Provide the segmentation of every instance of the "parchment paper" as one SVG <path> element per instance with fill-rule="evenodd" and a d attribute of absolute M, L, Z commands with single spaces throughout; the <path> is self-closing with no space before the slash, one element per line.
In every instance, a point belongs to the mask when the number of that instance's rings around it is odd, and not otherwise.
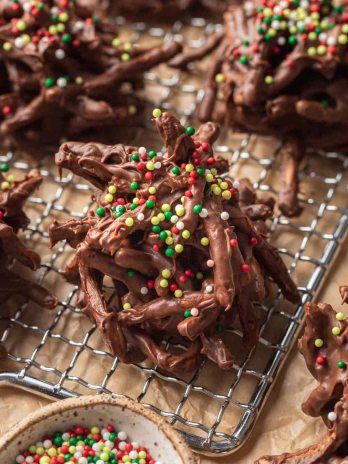
<path fill-rule="evenodd" d="M 28 373 L 54 383 L 58 381 L 62 372 L 82 378 L 92 384 L 99 385 L 104 381 L 106 372 L 114 365 L 111 356 L 97 355 L 92 359 L 90 351 L 79 352 L 79 345 L 92 327 L 91 323 L 76 310 L 73 300 L 67 302 L 68 287 L 56 271 L 66 262 L 70 253 L 68 246 L 63 254 L 57 253 L 53 269 L 49 271 L 44 280 L 45 284 L 69 305 L 61 309 L 63 315 L 55 323 L 56 313 L 43 313 L 32 305 L 25 308 L 20 317 L 21 323 L 40 328 L 41 332 L 17 325 L 11 328 L 5 343 L 12 356 L 27 357 L 42 339 L 44 331 L 50 327 L 55 336 L 49 338 L 35 356 L 37 364 L 56 367 L 57 372 L 41 372 L 34 366 L 29 369 Z M 301 413 L 300 404 L 313 387 L 314 383 L 307 372 L 302 359 L 295 349 L 274 389 L 249 441 L 240 452 L 229 457 L 217 459 L 202 458 L 202 464 L 208 464 L 217 461 L 227 463 L 251 463 L 260 455 L 292 450 L 312 443 L 323 429 L 321 422 L 307 417 Z M 50 256 L 47 239 L 43 234 L 53 219 L 68 218 L 63 208 L 68 207 L 74 215 L 79 214 L 88 202 L 88 192 L 81 191 L 77 196 L 75 185 L 78 179 L 71 181 L 60 198 L 56 198 L 57 187 L 51 180 L 47 179 L 38 195 L 44 198 L 46 204 L 30 206 L 29 211 L 33 224 L 40 218 L 49 202 L 54 202 L 54 207 L 39 228 L 41 234 L 33 233 L 31 239 L 45 262 Z M 0 431 L 5 431 L 26 414 L 48 402 L 21 391 L 6 387 L 0 390 Z M 306 175 L 301 186 L 301 196 L 322 201 L 330 189 L 310 174 L 314 171 L 327 177 L 330 168 L 334 174 L 340 164 L 335 161 L 322 163 L 321 159 L 310 158 L 304 162 Z M 152 403 L 166 411 L 172 411 L 181 399 L 184 388 L 155 377 L 142 401 Z M 114 391 L 125 392 L 134 398 L 140 395 L 144 382 L 149 375 L 131 366 L 120 365 L 108 385 Z M 187 420 L 196 420 L 199 416 L 206 425 L 212 425 L 218 411 L 219 404 L 198 393 L 193 393 L 180 412 Z M 326 277 L 327 286 L 322 298 L 338 306 L 339 300 L 337 286 L 348 281 L 347 262 L 347 246 L 342 245 L 338 262 L 330 275 Z M 279 185 L 279 170 L 276 169 L 262 178 L 263 167 L 253 160 L 241 159 L 232 170 L 232 176 L 250 176 L 254 181 L 262 179 L 261 183 L 265 188 L 270 182 L 275 191 Z M 232 374 L 221 373 L 209 363 L 203 373 L 197 380 L 198 384 L 217 392 L 226 393 Z M 286 248 L 293 254 L 297 251 L 303 236 L 284 221 L 272 238 L 273 244 Z M 253 138 L 247 148 L 257 159 L 264 158 L 273 152 L 278 142 L 265 138 Z M 165 98 L 165 106 L 172 109 L 190 107 L 197 95 L 173 90 Z M 230 434 L 240 417 L 240 411 L 231 405 L 225 414 L 221 429 Z M 333 211 L 325 213 L 318 223 L 319 230 L 331 233 L 339 219 L 339 214 Z M 256 381 L 251 375 L 242 382 L 235 395 L 239 401 L 247 401 Z M 321 256 L 325 241 L 318 237 L 313 237 L 303 253 L 317 258 Z M 315 218 L 319 206 L 308 205 L 304 216 L 294 219 L 293 223 L 300 226 L 309 225 Z M 284 322 L 280 319 L 268 328 L 267 339 L 276 344 L 284 329 Z M 294 277 L 297 283 L 306 282 L 312 270 L 309 264 L 304 261 L 299 264 Z M 218 144 L 238 147 L 242 137 L 223 132 Z M 135 143 L 159 149 L 158 142 L 147 130 Z M 249 368 L 262 369 L 270 355 L 263 347 Z M 91 331 L 87 346 L 103 351 L 104 345 L 97 332 Z M 81 383 L 77 384 L 66 377 L 63 386 L 87 394 L 92 392 Z M 241 362 L 245 353 L 241 347 L 239 338 L 234 336 L 233 341 L 237 362 Z M 185 86 L 196 85 L 202 74 L 185 75 Z M 345 208 L 347 204 L 346 193 L 338 191 L 333 200 Z M 170 70 L 160 67 L 161 78 L 173 78 Z M 13 306 L 6 309 L 8 316 L 14 316 L 18 306 L 13 301 Z M 155 95 L 158 86 L 155 82 L 147 87 L 149 94 Z M 75 352 L 79 359 L 73 368 L 68 367 Z M 17 371 L 23 365 L 9 364 L 7 368 Z M 76 347 L 64 342 L 65 337 L 76 341 Z M 52 162 L 45 161 L 47 169 L 52 170 Z M 290 265 L 291 257 L 284 256 L 285 261 Z M 0 328 L 6 328 L 6 321 L 2 321 Z"/>

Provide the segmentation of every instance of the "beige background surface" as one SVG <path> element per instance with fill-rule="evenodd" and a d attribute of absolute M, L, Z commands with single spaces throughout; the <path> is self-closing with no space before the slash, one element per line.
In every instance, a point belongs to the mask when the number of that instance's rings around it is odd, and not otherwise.
<path fill-rule="evenodd" d="M 301 411 L 301 403 L 314 386 L 315 382 L 308 374 L 301 356 L 294 349 L 270 397 L 248 442 L 241 451 L 231 456 L 216 459 L 201 457 L 201 464 L 211 464 L 221 462 L 225 463 L 246 464 L 253 463 L 256 458 L 264 454 L 270 454 L 297 449 L 309 445 L 319 437 L 324 432 L 324 428 L 320 420 L 316 420 L 305 416 Z M 23 417 L 36 409 L 44 406 L 48 401 L 17 389 L 3 386 L 0 390 L 0 429 L 1 433 L 11 427 Z M 337 260 L 333 264 L 331 272 L 327 275 L 326 282 L 318 297 L 323 301 L 331 302 L 337 309 L 340 305 L 339 296 L 337 290 L 338 285 L 348 281 L 348 239 L 342 246 L 342 252 Z M 345 310 L 348 314 L 348 306 Z"/>

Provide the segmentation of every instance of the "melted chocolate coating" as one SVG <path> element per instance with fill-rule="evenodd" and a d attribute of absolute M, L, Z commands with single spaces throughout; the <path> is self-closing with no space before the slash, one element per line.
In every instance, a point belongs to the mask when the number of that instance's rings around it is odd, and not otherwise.
<path fill-rule="evenodd" d="M 348 461 L 348 417 L 347 364 L 348 322 L 341 313 L 337 313 L 329 304 L 321 303 L 308 303 L 305 308 L 307 320 L 303 337 L 299 340 L 299 349 L 305 359 L 308 369 L 319 383 L 302 406 L 304 412 L 314 417 L 321 416 L 328 427 L 328 432 L 318 443 L 307 448 L 294 453 L 285 453 L 279 456 L 266 456 L 257 461 L 257 464 L 342 464 Z"/>
<path fill-rule="evenodd" d="M 346 151 L 348 147 L 348 110 L 346 92 L 348 85 L 348 48 L 345 42 L 347 29 L 346 21 L 348 10 L 347 2 L 336 8 L 331 2 L 320 2 L 316 7 L 320 32 L 311 23 L 311 1 L 301 11 L 302 22 L 309 19 L 308 27 L 303 26 L 297 16 L 299 6 L 296 1 L 290 4 L 288 17 L 283 12 L 283 8 L 278 1 L 269 4 L 254 0 L 241 5 L 231 5 L 224 15 L 225 33 L 211 63 L 205 95 L 200 108 L 200 117 L 203 121 L 212 119 L 214 113 L 233 128 L 245 132 L 270 134 L 282 139 L 286 143 L 281 151 L 282 175 L 282 185 L 279 203 L 280 210 L 287 216 L 297 215 L 300 211 L 297 198 L 298 188 L 298 167 L 307 147 L 332 151 Z M 196 58 L 190 53 L 185 57 L 173 59 L 172 63 L 181 66 Z M 222 111 L 217 109 L 217 95 L 220 89 L 223 95 Z M 320 29 L 325 22 L 331 26 L 326 29 Z M 279 10 L 277 16 L 275 8 Z"/>
<path fill-rule="evenodd" d="M 23 244 L 16 234 L 19 229 L 27 227 L 29 220 L 23 209 L 26 200 L 42 182 L 42 178 L 40 174 L 37 170 L 33 170 L 22 180 L 9 182 L 9 186 L 0 191 L 0 209 L 1 213 L 0 226 L 0 292 L 2 304 L 13 295 L 20 295 L 35 302 L 41 307 L 49 309 L 54 309 L 57 304 L 57 299 L 50 294 L 45 288 L 26 279 L 9 269 L 14 259 L 17 260 L 27 267 L 33 270 L 37 270 L 40 265 L 40 256 L 35 252 Z M 6 180 L 5 175 L 1 173 L 0 178 L 2 185 Z M 0 350 L 4 350 L 1 346 Z"/>
<path fill-rule="evenodd" d="M 118 126 L 139 125 L 143 104 L 135 95 L 135 91 L 143 86 L 143 73 L 153 67 L 172 58 L 182 49 L 175 41 L 148 49 L 142 49 L 138 45 L 119 41 L 117 28 L 102 15 L 87 15 L 87 11 L 68 0 L 64 7 L 59 0 L 46 0 L 41 9 L 29 5 L 27 1 L 21 0 L 16 8 L 3 8 L 0 13 L 0 131 L 14 146 L 23 148 L 29 152 L 40 149 L 45 145 L 57 144 L 64 137 L 83 138 L 87 134 L 100 140 L 108 139 Z"/>
<path fill-rule="evenodd" d="M 120 0 L 108 0 L 104 1 L 96 0 L 77 0 L 77 4 L 86 12 L 100 12 L 118 15 L 123 15 L 132 19 L 145 20 L 159 20 L 167 22 L 180 17 L 193 8 L 199 8 L 199 13 L 206 12 L 215 13 L 221 15 L 226 8 L 236 0 L 129 0 L 125 2 Z"/>
<path fill-rule="evenodd" d="M 80 285 L 80 301 L 84 310 L 99 327 L 111 352 L 127 362 L 147 357 L 164 370 L 177 373 L 197 368 L 204 355 L 224 369 L 233 366 L 233 357 L 216 328 L 225 323 L 229 326 L 238 314 L 243 328 L 245 345 L 250 349 L 257 342 L 259 327 L 253 301 L 263 302 L 265 295 L 265 277 L 272 276 L 290 301 L 299 302 L 299 295 L 278 253 L 266 240 L 264 221 L 272 215 L 273 202 L 268 199 L 262 203 L 253 191 L 250 182 L 243 180 L 239 182 L 239 191 L 233 188 L 231 181 L 220 177 L 219 173 L 225 169 L 225 163 L 215 158 L 211 144 L 217 139 L 218 129 L 213 123 L 203 124 L 193 136 L 168 112 L 153 120 L 167 148 L 164 154 L 132 146 L 71 142 L 63 144 L 56 156 L 56 163 L 60 169 L 65 168 L 87 180 L 97 189 L 94 196 L 98 204 L 97 214 L 92 210 L 84 220 L 70 220 L 64 223 L 54 222 L 50 228 L 51 245 L 65 239 L 76 249 L 75 256 L 65 269 L 65 278 Z M 112 303 L 108 304 L 102 290 L 104 275 L 113 281 L 115 288 Z M 166 342 L 179 343 L 182 348 L 180 352 L 165 349 Z"/>

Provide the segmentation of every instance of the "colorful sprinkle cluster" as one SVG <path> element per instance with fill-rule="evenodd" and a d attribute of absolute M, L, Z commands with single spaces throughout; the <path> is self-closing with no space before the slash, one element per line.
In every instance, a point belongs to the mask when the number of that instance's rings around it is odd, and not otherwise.
<path fill-rule="evenodd" d="M 156 173 L 164 169 L 163 160 L 163 153 L 141 147 L 131 155 L 131 159 L 136 169 L 142 176 L 143 182 L 134 181 L 129 184 L 129 194 L 117 197 L 117 189 L 116 185 L 110 185 L 102 200 L 105 206 L 100 206 L 95 210 L 98 217 L 105 217 L 109 205 L 114 213 L 114 218 L 118 219 L 130 210 L 135 210 L 143 205 L 152 212 L 150 220 L 152 225 L 152 231 L 156 236 L 155 243 L 151 246 L 155 252 L 162 253 L 168 258 L 173 258 L 184 251 L 186 242 L 190 239 L 191 233 L 185 224 L 185 217 L 188 211 L 185 205 L 188 200 L 193 197 L 192 189 L 199 180 L 203 177 L 212 195 L 220 196 L 223 202 L 228 202 L 236 192 L 231 181 L 220 177 L 216 168 L 213 167 L 216 162 L 216 158 L 210 155 L 211 149 L 210 144 L 194 140 L 195 129 L 191 125 L 185 129 L 187 134 L 193 137 L 195 148 L 191 161 L 171 168 L 168 175 L 185 179 L 187 188 L 179 203 L 174 206 L 166 203 L 157 206 L 156 188 L 154 184 Z M 172 280 L 173 270 L 164 267 L 161 272 L 161 278 L 158 285 L 162 288 L 168 288 L 175 298 L 181 298 L 183 294 L 177 283 Z M 189 279 L 203 280 L 203 272 L 194 273 L 191 269 L 187 269 L 179 278 L 179 285 Z M 207 217 L 208 211 L 200 204 L 195 204 L 192 212 L 202 218 Z M 199 311 L 196 307 L 184 311 L 184 317 L 199 316 Z M 143 295 L 155 286 L 155 280 L 148 280 L 147 287 L 140 288 Z M 126 217 L 124 223 L 126 227 L 132 228 L 136 221 L 130 217 Z M 200 239 L 200 246 L 209 247 L 209 238 L 204 235 Z M 149 220 L 142 211 L 135 217 L 139 221 L 145 221 Z M 249 264 L 241 264 L 241 272 L 247 273 L 251 270 Z M 223 211 L 220 218 L 224 221 L 228 221 L 229 215 L 228 211 Z M 153 117 L 158 118 L 162 115 L 161 110 L 157 108 L 153 112 Z M 250 237 L 250 246 L 257 246 L 257 237 Z M 215 262 L 209 258 L 206 263 L 207 267 L 214 268 Z M 205 293 L 213 293 L 213 285 L 206 285 Z M 238 244 L 236 239 L 231 239 L 230 245 L 235 248 Z M 127 310 L 132 307 L 128 302 L 122 307 Z M 131 270 L 127 272 L 130 277 L 135 273 Z M 147 185 L 147 190 L 145 193 L 143 183 Z"/>
<path fill-rule="evenodd" d="M 0 41 L 0 47 L 11 56 L 12 52 L 16 58 L 17 50 L 28 48 L 32 54 L 33 48 L 38 51 L 46 49 L 48 45 L 54 50 L 54 57 L 58 62 L 77 52 L 73 51 L 81 46 L 81 34 L 92 25 L 97 26 L 99 20 L 95 15 L 85 18 L 78 18 L 74 9 L 74 0 L 59 0 L 55 6 L 51 6 L 52 2 L 45 0 L 12 0 L 13 18 L 0 17 L 0 26 L 10 24 L 12 26 L 10 32 L 6 29 L 6 36 L 4 33 Z M 76 75 L 46 75 L 43 84 L 48 89 L 56 86 L 63 88 L 70 84 L 84 85 L 84 77 L 76 72 Z M 122 42 L 117 36 L 110 40 L 110 47 L 118 49 L 119 60 L 126 62 L 131 59 L 132 44 L 128 42 Z M 12 115 L 14 109 L 6 103 L 1 110 L 4 117 Z M 131 106 L 128 113 L 133 114 L 137 111 L 135 107 Z"/>
<path fill-rule="evenodd" d="M 232 52 L 232 59 L 238 59 L 241 64 L 248 65 L 255 56 L 259 55 L 262 43 L 268 42 L 272 45 L 270 50 L 275 55 L 283 54 L 288 55 L 296 46 L 299 42 L 304 43 L 307 54 L 312 57 L 338 54 L 342 47 L 348 45 L 348 14 L 344 12 L 342 5 L 334 5 L 332 0 L 262 0 L 262 5 L 255 11 L 255 4 L 250 1 L 245 2 L 243 7 L 247 16 L 257 14 L 257 31 L 258 37 L 257 41 L 250 40 L 246 37 L 241 37 L 241 44 L 235 47 Z M 216 83 L 224 83 L 224 75 L 220 73 L 215 76 Z M 270 85 L 273 81 L 273 75 L 266 75 L 264 79 L 265 84 Z M 292 68 L 294 64 L 290 56 L 286 61 L 288 67 Z M 340 31 L 333 31 L 338 26 Z"/>
<path fill-rule="evenodd" d="M 25 451 L 20 454 L 16 457 L 16 463 L 43 464 L 86 464 L 90 463 L 101 464 L 120 464 L 124 463 L 145 464 L 162 464 L 151 457 L 146 448 L 135 442 L 130 442 L 125 431 L 116 431 L 115 427 L 110 424 L 102 428 L 95 426 L 88 428 L 79 425 L 65 432 L 57 432 L 52 436 L 45 436 L 42 440 L 32 445 Z"/>
<path fill-rule="evenodd" d="M 326 364 L 327 360 L 325 356 L 323 355 L 318 355 L 316 358 L 316 364 L 319 366 L 323 366 Z M 325 344 L 323 339 L 319 338 L 318 338 L 314 340 L 314 344 L 316 348 L 320 348 L 324 347 Z M 339 336 L 341 333 L 341 328 L 338 326 L 334 326 L 331 331 L 334 336 Z M 348 366 L 347 365 L 345 361 L 342 360 L 338 361 L 337 366 L 340 369 L 344 369 Z M 344 321 L 345 317 L 343 313 L 339 311 L 336 315 L 337 322 L 338 321 Z"/>
<path fill-rule="evenodd" d="M 15 180 L 14 174 L 13 176 L 12 174 L 8 175 L 4 180 L 4 174 L 2 175 L 2 179 L 3 179 L 0 185 L 1 191 L 6 191 L 10 189 L 13 184 Z M 4 163 L 0 165 L 0 171 L 1 173 L 7 173 L 9 169 L 9 167 L 7 163 Z"/>

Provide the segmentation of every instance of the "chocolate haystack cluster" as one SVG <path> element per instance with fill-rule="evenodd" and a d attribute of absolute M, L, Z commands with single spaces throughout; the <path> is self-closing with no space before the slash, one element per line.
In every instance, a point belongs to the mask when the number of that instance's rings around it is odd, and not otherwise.
<path fill-rule="evenodd" d="M 240 181 L 239 192 L 229 179 L 219 176 L 226 167 L 224 162 L 215 158 L 212 145 L 218 134 L 218 128 L 210 122 L 202 125 L 197 132 L 190 126 L 185 129 L 175 117 L 156 109 L 154 113 L 154 122 L 165 144 L 165 153 L 142 147 L 71 142 L 63 144 L 56 156 L 56 164 L 84 178 L 96 188 L 95 196 L 98 206 L 82 220 L 73 219 L 63 223 L 54 222 L 49 231 L 52 245 L 65 238 L 77 251 L 63 272 L 67 280 L 80 286 L 80 304 L 87 315 L 97 324 L 111 352 L 125 362 L 134 362 L 148 358 L 163 370 L 176 373 L 195 369 L 205 355 L 225 370 L 233 365 L 232 354 L 223 340 L 222 328 L 230 326 L 238 314 L 246 345 L 252 347 L 258 340 L 258 319 L 252 302 L 264 301 L 266 290 L 266 277 L 271 276 L 289 300 L 297 303 L 299 295 L 278 253 L 265 239 L 265 220 L 272 215 L 273 201 L 259 201 L 247 180 Z M 112 298 L 107 301 L 102 285 L 107 282 L 115 288 Z M 166 346 L 168 342 L 176 346 L 171 348 Z"/>
<path fill-rule="evenodd" d="M 28 226 L 29 220 L 23 210 L 24 205 L 27 199 L 41 183 L 42 179 L 38 171 L 34 170 L 30 171 L 23 180 L 15 180 L 12 175 L 7 175 L 8 167 L 7 163 L 1 166 L 0 180 L 1 184 L 0 197 L 0 291 L 2 304 L 13 295 L 21 295 L 28 299 L 33 301 L 42 307 L 52 309 L 57 305 L 57 300 L 46 290 L 42 287 L 25 279 L 8 268 L 14 259 L 20 262 L 32 270 L 37 270 L 40 265 L 40 256 L 35 252 L 24 245 L 16 234 L 19 229 L 24 229 Z"/>
<path fill-rule="evenodd" d="M 307 319 L 304 334 L 299 343 L 299 350 L 303 354 L 308 368 L 312 375 L 319 383 L 302 406 L 304 412 L 309 415 L 315 417 L 321 416 L 328 428 L 328 432 L 318 443 L 303 450 L 293 453 L 288 453 L 278 456 L 267 456 L 258 460 L 257 464 L 342 464 L 348 462 L 348 377 L 347 373 L 348 363 L 347 355 L 348 351 L 348 321 L 342 312 L 337 312 L 328 304 L 320 304 L 308 303 L 305 308 Z M 348 286 L 340 287 L 340 291 L 344 296 L 344 289 Z"/>
<path fill-rule="evenodd" d="M 5 1 L 0 4 L 0 131 L 15 145 L 30 151 L 48 144 L 57 144 L 63 136 L 80 138 L 87 132 L 89 137 L 95 137 L 99 140 L 115 132 L 115 127 L 139 124 L 138 114 L 142 104 L 134 95 L 134 91 L 143 86 L 143 72 L 173 57 L 182 48 L 174 42 L 144 50 L 135 44 L 121 41 L 116 27 L 108 22 L 103 16 L 84 16 L 84 9 L 75 5 L 73 0 L 27 0 Z"/>
<path fill-rule="evenodd" d="M 211 120 L 215 107 L 218 90 L 222 89 L 224 104 L 220 113 L 233 128 L 243 131 L 275 135 L 285 142 L 282 158 L 283 184 L 280 199 L 280 208 L 288 217 L 297 214 L 300 210 L 297 199 L 298 187 L 297 173 L 299 163 L 307 147 L 316 149 L 344 151 L 348 149 L 348 103 L 346 92 L 348 85 L 348 3 L 336 4 L 330 0 L 267 0 L 259 1 L 255 0 L 232 6 L 225 12 L 225 37 L 216 52 L 200 113 L 202 120 Z"/>

